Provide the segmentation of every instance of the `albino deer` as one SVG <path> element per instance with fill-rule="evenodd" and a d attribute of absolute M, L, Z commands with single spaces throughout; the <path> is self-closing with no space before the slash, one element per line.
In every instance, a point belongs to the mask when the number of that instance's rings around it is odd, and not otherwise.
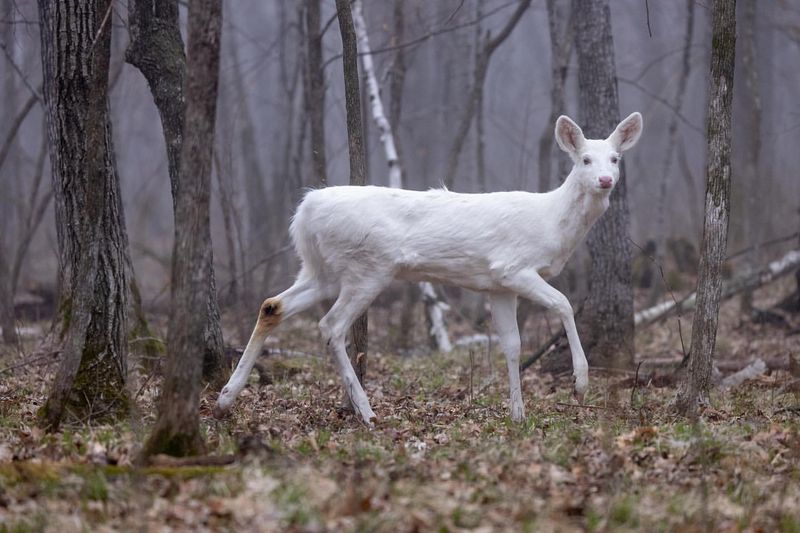
<path fill-rule="evenodd" d="M 588 365 L 576 329 L 572 308 L 566 297 L 544 280 L 557 275 L 593 224 L 608 208 L 610 194 L 618 180 L 621 153 L 635 145 L 644 127 L 640 113 L 633 113 L 620 123 L 606 140 L 587 140 L 574 121 L 563 115 L 556 122 L 555 134 L 559 147 L 569 154 L 575 165 L 560 187 L 547 193 L 501 192 L 482 194 L 459 194 L 444 190 L 414 191 L 368 186 L 336 186 L 308 192 L 298 208 L 289 230 L 302 263 L 296 282 L 287 290 L 263 302 L 253 332 L 239 364 L 218 397 L 214 416 L 223 416 L 243 388 L 268 333 L 286 319 L 322 301 L 336 298 L 332 307 L 318 324 L 355 410 L 369 427 L 375 415 L 346 354 L 345 336 L 354 321 L 394 278 L 450 284 L 489 293 L 493 320 L 508 364 L 511 418 L 517 422 L 524 417 L 519 371 L 520 340 L 516 318 L 517 296 L 523 296 L 556 312 L 565 327 L 572 355 L 575 395 L 581 403 L 588 386 Z"/>

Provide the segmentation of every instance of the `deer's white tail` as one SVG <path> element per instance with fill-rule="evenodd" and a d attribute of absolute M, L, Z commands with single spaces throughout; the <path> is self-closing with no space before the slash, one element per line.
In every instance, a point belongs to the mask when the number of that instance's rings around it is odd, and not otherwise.
<path fill-rule="evenodd" d="M 319 278 L 324 275 L 325 261 L 321 253 L 315 236 L 309 226 L 310 219 L 314 214 L 314 207 L 315 201 L 314 196 L 316 191 L 312 190 L 307 193 L 301 202 L 292 220 L 289 230 L 294 247 L 302 262 L 302 266 L 298 278 Z"/>

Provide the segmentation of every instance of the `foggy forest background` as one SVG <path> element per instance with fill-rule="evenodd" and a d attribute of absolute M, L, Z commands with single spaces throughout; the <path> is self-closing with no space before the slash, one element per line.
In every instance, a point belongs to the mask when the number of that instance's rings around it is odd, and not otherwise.
<path fill-rule="evenodd" d="M 212 230 L 219 295 L 223 306 L 246 306 L 249 313 L 262 298 L 289 286 L 297 261 L 288 245 L 287 223 L 305 188 L 319 184 L 312 170 L 303 85 L 306 52 L 300 1 L 238 1 L 224 3 L 220 80 L 213 183 Z M 640 0 L 616 0 L 610 3 L 622 117 L 638 109 L 645 116 L 645 135 L 639 147 L 626 160 L 632 238 L 639 246 L 680 237 L 696 245 L 701 235 L 705 158 L 705 118 L 710 36 L 709 7 L 702 1 L 648 2 Z M 452 145 L 473 81 L 476 51 L 487 31 L 496 34 L 514 10 L 515 2 L 488 0 L 484 2 L 404 0 L 402 28 L 398 28 L 395 2 L 365 1 L 364 12 L 386 107 L 401 53 L 404 69 L 399 120 L 393 125 L 400 147 L 406 189 L 442 187 Z M 797 89 L 800 84 L 800 6 L 788 0 L 759 2 L 754 17 L 739 21 L 734 98 L 733 194 L 729 253 L 793 233 L 800 226 L 797 134 L 800 129 Z M 535 1 L 492 57 L 485 85 L 481 123 L 485 173 L 479 175 L 478 127 L 473 123 L 461 152 L 453 189 L 460 192 L 554 188 L 566 174 L 538 175 L 540 138 L 551 135 L 551 50 L 545 1 Z M 166 158 L 159 117 L 143 75 L 123 60 L 127 43 L 126 8 L 114 6 L 110 96 L 115 151 L 133 260 L 146 309 L 157 312 L 167 307 L 173 217 Z M 0 173 L 0 214 L 3 247 L 18 250 L 32 194 L 37 206 L 48 197 L 50 168 L 40 103 L 41 57 L 35 1 L 3 0 L 0 20 L 2 35 L 2 132 L 5 136 L 28 100 L 35 99 L 10 146 Z M 322 2 L 327 169 L 329 185 L 347 183 L 348 166 L 340 43 L 333 2 Z M 43 222 L 29 239 L 16 298 L 55 285 L 58 256 L 51 202 L 47 202 Z M 387 185 L 386 163 L 374 123 L 365 114 L 369 183 Z M 566 113 L 578 120 L 576 58 L 571 53 L 564 95 Z M 561 289 L 580 292 L 585 253 L 578 253 L 570 262 L 576 282 Z M 741 47 L 749 24 L 755 43 L 752 59 Z M 753 265 L 779 253 L 781 248 L 760 248 Z M 685 94 L 676 107 L 682 76 L 687 76 Z M 552 159 L 566 156 L 554 148 Z M 688 45 L 688 72 L 683 68 Z"/>

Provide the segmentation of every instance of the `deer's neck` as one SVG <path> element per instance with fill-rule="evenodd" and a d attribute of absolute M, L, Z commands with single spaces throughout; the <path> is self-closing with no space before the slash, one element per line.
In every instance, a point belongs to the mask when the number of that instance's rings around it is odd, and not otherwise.
<path fill-rule="evenodd" d="M 559 221 L 559 229 L 566 241 L 570 241 L 573 249 L 585 236 L 588 231 L 605 212 L 609 205 L 609 194 L 598 194 L 594 191 L 587 191 L 578 181 L 573 171 L 567 177 L 564 182 L 555 192 L 558 199 L 556 209 Z"/>

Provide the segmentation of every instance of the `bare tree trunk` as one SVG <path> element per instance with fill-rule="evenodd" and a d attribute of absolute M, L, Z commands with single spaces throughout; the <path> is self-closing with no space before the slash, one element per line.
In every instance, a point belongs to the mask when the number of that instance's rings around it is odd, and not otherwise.
<path fill-rule="evenodd" d="M 398 159 L 402 159 L 402 153 L 400 132 L 400 123 L 402 111 L 403 95 L 406 72 L 405 47 L 399 46 L 396 51 L 391 71 L 389 111 L 389 121 L 392 128 Z M 395 0 L 393 14 L 394 22 L 394 32 L 391 43 L 395 46 L 405 41 L 405 0 Z M 404 173 L 400 167 L 400 182 L 404 184 Z"/>
<path fill-rule="evenodd" d="M 370 137 L 369 108 L 368 84 L 366 74 L 363 74 L 360 86 L 360 96 L 363 139 L 365 163 L 365 183 L 372 183 L 370 176 L 370 151 L 369 147 Z M 352 0 L 353 11 L 357 0 Z"/>
<path fill-rule="evenodd" d="M 130 0 L 128 4 L 131 40 L 126 53 L 126 60 L 141 71 L 147 80 L 161 119 L 166 145 L 170 180 L 177 226 L 177 211 L 184 189 L 181 172 L 181 156 L 184 139 L 186 59 L 180 30 L 177 0 Z M 209 381 L 223 381 L 223 342 L 211 254 L 204 256 L 209 263 L 205 268 L 211 273 L 206 279 L 210 286 L 203 293 L 209 297 L 203 308 L 207 324 L 194 345 L 203 352 L 203 377 Z"/>
<path fill-rule="evenodd" d="M 448 156 L 448 164 L 445 176 L 445 185 L 448 189 L 452 189 L 455 182 L 455 178 L 458 168 L 459 157 L 471 125 L 475 116 L 477 108 L 482 96 L 483 88 L 492 55 L 497 49 L 509 36 L 530 4 L 532 0 L 520 0 L 519 5 L 506 24 L 494 38 L 488 35 L 482 50 L 477 57 L 473 82 L 466 108 L 459 124 L 454 141 Z"/>
<path fill-rule="evenodd" d="M 759 221 L 758 212 L 761 201 L 761 191 L 769 184 L 765 183 L 769 177 L 760 172 L 762 106 L 759 88 L 759 63 L 756 56 L 755 29 L 757 22 L 756 0 L 744 0 L 741 29 L 742 43 L 742 57 L 741 66 L 744 72 L 747 100 L 748 121 L 749 125 L 746 132 L 743 172 L 739 181 L 746 192 L 745 204 L 746 208 L 743 218 L 743 240 L 747 246 L 754 244 L 752 250 L 746 256 L 747 271 L 754 272 L 760 260 L 761 251 L 758 245 L 762 238 Z M 749 290 L 742 294 L 740 305 L 742 314 L 749 316 L 753 310 L 753 292 Z"/>
<path fill-rule="evenodd" d="M 12 288 L 12 278 L 6 254 L 6 246 L 0 233 L 0 328 L 2 328 L 2 338 L 4 343 L 16 345 L 19 341 L 16 329 L 16 321 Z"/>
<path fill-rule="evenodd" d="M 311 140 L 311 147 L 312 165 L 316 181 L 321 186 L 327 186 L 327 162 L 325 142 L 325 84 L 322 63 L 321 4 L 321 0 L 306 0 L 307 63 L 308 67 L 307 79 L 308 86 L 306 103 L 309 117 Z"/>
<path fill-rule="evenodd" d="M 678 131 L 679 123 L 678 115 L 682 108 L 691 69 L 691 44 L 694 28 L 695 0 L 687 0 L 687 16 L 679 82 L 673 105 L 675 111 L 669 122 L 667 144 L 662 161 L 659 188 L 657 217 L 658 229 L 658 234 L 656 246 L 656 263 L 663 266 L 666 255 L 667 233 L 666 219 L 669 176 L 679 139 Z M 651 305 L 657 301 L 663 292 L 664 288 L 662 283 L 654 283 L 650 298 Z"/>
<path fill-rule="evenodd" d="M 400 122 L 402 113 L 403 95 L 406 72 L 405 47 L 400 46 L 396 49 L 390 77 L 389 122 L 392 128 L 395 145 L 399 159 L 403 160 L 403 154 L 400 130 Z M 406 349 L 411 346 L 415 321 L 415 308 L 419 300 L 420 293 L 417 286 L 409 283 L 404 291 L 403 304 L 400 319 L 399 336 L 398 340 L 400 347 Z M 390 42 L 393 47 L 405 41 L 405 0 L 395 0 L 393 13 L 394 31 Z M 405 184 L 405 175 L 401 166 L 400 169 L 400 182 Z"/>
<path fill-rule="evenodd" d="M 294 27 L 298 27 L 302 21 L 302 14 L 298 11 L 298 21 L 290 21 L 290 13 L 286 3 L 296 5 L 295 3 L 282 0 L 279 3 L 279 14 L 281 33 L 279 40 L 279 85 L 283 92 L 282 101 L 286 103 L 284 116 L 282 120 L 285 126 L 280 138 L 283 142 L 283 148 L 279 158 L 275 159 L 277 168 L 274 172 L 273 191 L 269 213 L 272 217 L 270 228 L 273 243 L 278 247 L 283 242 L 287 233 L 291 207 L 295 202 L 295 184 L 297 180 L 292 177 L 292 161 L 299 122 L 302 129 L 302 119 L 297 121 L 297 111 L 295 103 L 296 95 L 303 91 L 297 90 L 301 77 L 302 66 L 299 58 L 303 53 L 302 38 L 294 45 L 288 41 Z M 283 254 L 278 257 L 278 269 L 266 264 L 262 281 L 264 286 L 272 286 L 278 281 L 283 282 L 290 274 L 290 254 Z M 293 64 L 290 59 L 290 52 L 298 53 Z"/>
<path fill-rule="evenodd" d="M 546 192 L 565 179 L 569 172 L 571 163 L 568 155 L 555 147 L 553 128 L 558 117 L 566 112 L 565 99 L 566 80 L 574 41 L 574 24 L 571 0 L 546 0 L 551 51 L 551 70 L 550 115 L 544 126 L 539 138 L 538 169 L 538 192 Z M 523 297 L 518 304 L 518 327 L 521 331 L 534 309 L 533 303 Z M 553 171 L 553 161 L 557 163 L 557 170 Z"/>
<path fill-rule="evenodd" d="M 234 236 L 236 211 L 233 200 L 234 193 L 230 184 L 232 177 L 232 173 L 227 173 L 227 177 L 223 177 L 223 171 L 216 151 L 214 154 L 214 167 L 217 180 L 219 195 L 219 203 L 222 214 L 224 230 L 227 252 L 228 268 L 230 272 L 230 281 L 227 293 L 229 303 L 239 304 L 239 281 L 237 263 L 236 259 L 237 255 L 236 242 Z M 220 299 L 224 299 L 223 295 Z"/>
<path fill-rule="evenodd" d="M 159 401 L 158 420 L 142 451 L 143 460 L 158 453 L 180 456 L 197 454 L 204 449 L 199 423 L 199 401 L 205 343 L 202 339 L 208 324 L 204 311 L 210 299 L 216 297 L 211 281 L 213 258 L 210 242 L 210 191 L 219 68 L 219 59 L 222 12 L 220 0 L 191 0 L 189 5 L 188 26 L 188 58 L 186 72 L 185 128 L 181 154 L 180 192 L 176 204 L 175 239 L 172 268 L 172 298 L 165 377 Z"/>
<path fill-rule="evenodd" d="M 24 261 L 31 243 L 47 211 L 53 196 L 52 189 L 41 191 L 48 152 L 46 125 L 43 120 L 41 144 L 29 190 L 26 198 L 19 198 L 17 210 L 18 214 L 16 242 L 12 254 L 10 244 L 0 250 L 0 293 L 7 290 L 0 303 L 0 325 L 3 329 L 3 337 L 4 341 L 12 344 L 18 342 L 16 330 L 13 326 L 16 320 L 15 316 L 14 299 L 18 287 Z M 0 241 L 3 241 L 4 235 L 0 234 Z"/>
<path fill-rule="evenodd" d="M 359 79 L 357 60 L 358 55 L 357 42 L 349 0 L 336 0 L 336 4 L 343 49 L 343 62 L 348 139 L 350 171 L 350 185 L 366 185 L 366 163 L 362 125 Z M 367 314 L 366 312 L 353 323 L 351 331 L 352 344 L 351 361 L 361 384 L 366 373 L 368 341 L 367 332 Z"/>
<path fill-rule="evenodd" d="M 721 266 L 725 258 L 730 208 L 731 163 L 732 103 L 736 33 L 736 0 L 714 0 L 712 6 L 712 39 L 707 131 L 708 141 L 708 153 L 704 232 L 701 252 L 696 307 L 693 323 L 689 368 L 680 384 L 675 403 L 677 411 L 684 415 L 695 416 L 700 405 L 707 405 L 716 337 L 720 298 L 722 290 Z"/>
<path fill-rule="evenodd" d="M 629 240 L 629 215 L 624 165 L 620 165 L 620 180 L 611 195 L 609 210 L 589 232 L 587 242 L 591 258 L 590 291 L 582 314 L 577 320 L 581 338 L 584 342 L 591 365 L 628 367 L 633 364 L 634 351 L 633 296 L 631 268 L 631 248 Z M 578 65 L 580 114 L 586 138 L 603 138 L 613 131 L 619 120 L 619 106 L 609 2 L 605 0 L 575 0 L 573 4 Z"/>
<path fill-rule="evenodd" d="M 108 112 L 108 84 L 111 35 L 111 2 L 107 0 L 40 0 L 38 4 L 41 28 L 44 93 L 56 204 L 56 219 L 59 250 L 59 310 L 60 332 L 65 341 L 63 357 L 46 404 L 40 412 L 42 422 L 53 431 L 58 427 L 66 410 L 81 419 L 108 419 L 125 415 L 130 408 L 127 387 L 127 338 L 128 274 L 126 268 L 127 242 Z"/>
<path fill-rule="evenodd" d="M 482 83 L 476 95 L 475 132 L 476 179 L 479 193 L 487 192 L 486 180 L 484 114 L 484 92 Z M 483 31 L 481 22 L 483 18 L 483 0 L 476 0 L 475 13 L 476 26 L 475 31 L 475 54 L 473 67 L 477 72 L 481 59 L 481 53 L 483 42 Z M 484 309 L 485 299 L 485 295 L 479 295 L 480 309 Z M 483 313 L 478 313 L 479 317 Z"/>
<path fill-rule="evenodd" d="M 53 196 L 53 189 L 47 189 L 41 194 L 41 188 L 44 177 L 45 166 L 48 154 L 48 142 L 46 132 L 46 123 L 43 128 L 40 150 L 27 201 L 23 209 L 24 213 L 19 228 L 16 247 L 13 257 L 11 272 L 11 295 L 15 295 L 18 288 L 23 265 L 30 245 L 47 211 Z"/>
<path fill-rule="evenodd" d="M 267 217 L 263 211 L 268 199 L 264 181 L 264 172 L 258 156 L 258 152 L 250 148 L 257 145 L 253 117 L 248 102 L 248 97 L 244 85 L 244 79 L 241 70 L 237 51 L 239 46 L 232 46 L 230 52 L 232 56 L 232 69 L 235 82 L 235 92 L 240 110 L 237 117 L 241 122 L 240 130 L 241 138 L 238 144 L 240 148 L 240 157 L 244 164 L 244 185 L 247 220 L 245 231 L 239 233 L 245 242 L 244 246 L 240 246 L 240 252 L 245 247 L 252 249 L 263 247 L 263 243 L 268 242 L 266 226 Z M 247 254 L 243 253 L 239 256 L 242 272 L 242 285 L 246 287 L 253 287 L 251 272 L 255 267 L 248 264 Z M 246 291 L 242 294 L 246 299 L 243 303 L 243 308 L 252 306 L 250 291 Z"/>
<path fill-rule="evenodd" d="M 13 258 L 6 243 L 5 234 L 6 228 L 10 226 L 12 194 L 3 194 L 0 198 L 0 243 L 0 325 L 3 341 L 10 344 L 17 344 L 19 340 L 16 329 L 16 320 L 14 304 L 14 287 L 12 271 Z M 7 74 L 3 80 L 2 94 L 3 100 L 3 111 L 0 117 L 3 121 L 5 131 L 5 124 L 10 126 L 3 143 L 0 147 L 0 170 L 8 158 L 12 145 L 20 126 L 38 100 L 31 95 L 19 115 L 16 108 L 16 97 L 15 80 L 13 76 Z M 14 10 L 14 2 L 10 0 L 3 0 L 0 4 L 0 18 L 6 21 L 2 29 L 2 44 L 6 50 L 12 49 L 14 37 L 14 25 L 10 23 Z"/>
<path fill-rule="evenodd" d="M 558 182 L 552 179 L 555 173 L 558 180 L 563 180 L 568 172 L 568 157 L 560 150 L 555 150 L 553 128 L 557 118 L 565 112 L 565 90 L 566 78 L 574 40 L 574 26 L 570 0 L 547 0 L 548 23 L 551 48 L 551 68 L 550 115 L 540 136 L 539 143 L 539 158 L 538 163 L 539 183 L 538 188 L 539 192 L 547 192 Z M 553 160 L 559 161 L 558 170 L 554 173 L 552 169 Z"/>

